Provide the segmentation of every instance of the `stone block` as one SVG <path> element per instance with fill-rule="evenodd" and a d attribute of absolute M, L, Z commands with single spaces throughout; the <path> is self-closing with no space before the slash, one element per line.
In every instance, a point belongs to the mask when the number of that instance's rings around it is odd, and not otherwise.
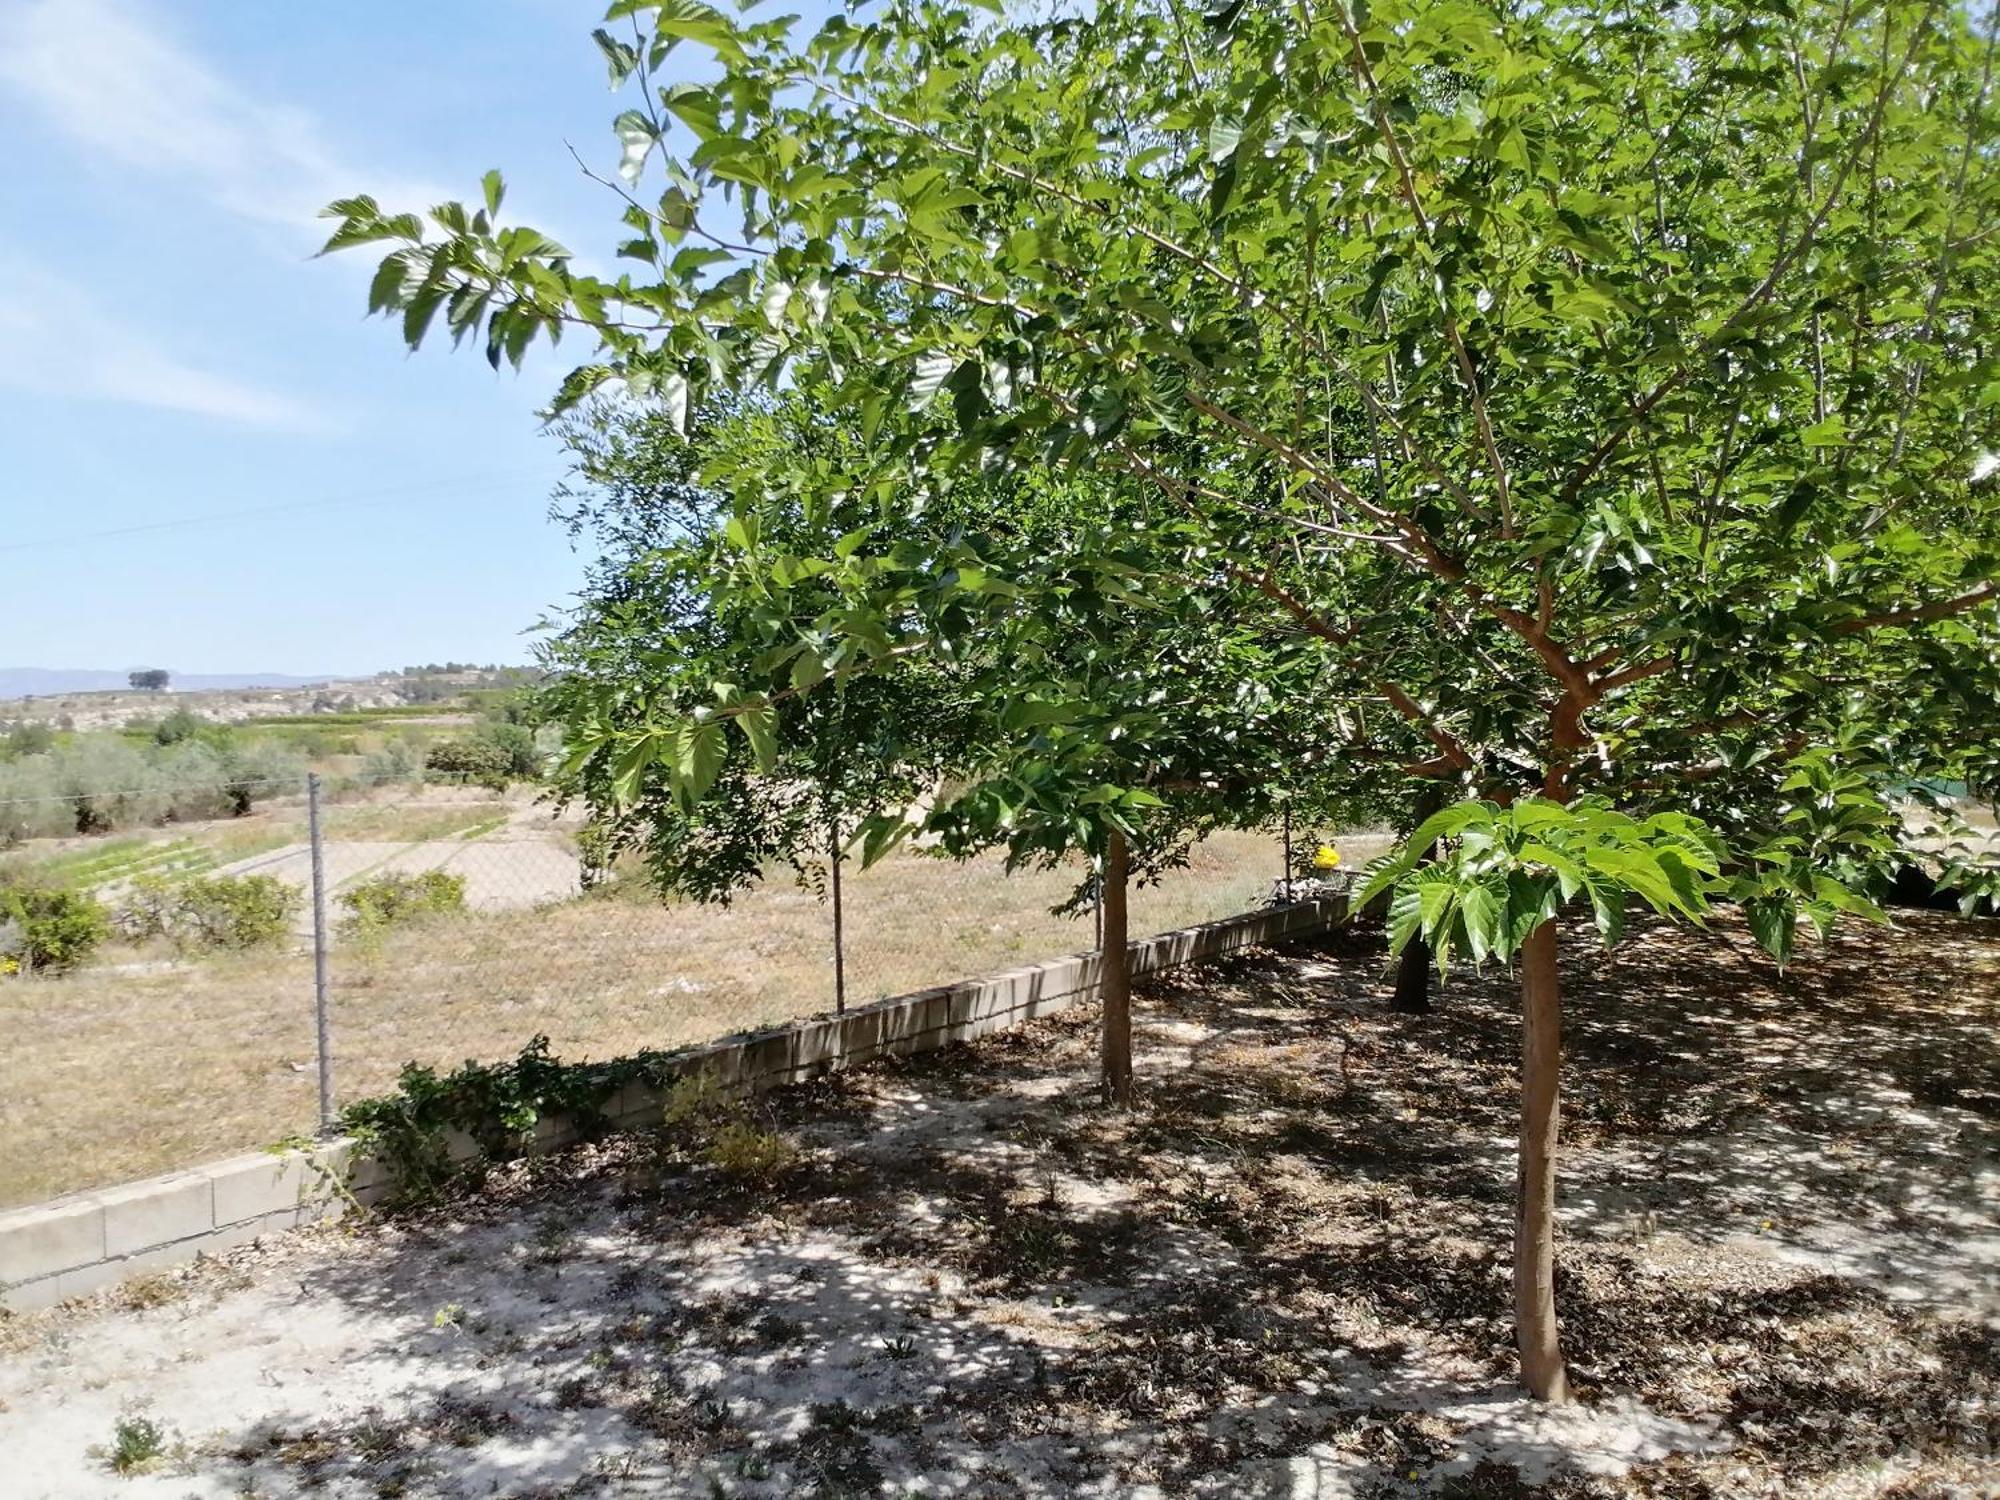
<path fill-rule="evenodd" d="M 264 1153 L 235 1156 L 204 1169 L 214 1185 L 214 1226 L 223 1227 L 283 1210 L 295 1211 L 314 1192 L 324 1186 L 314 1173 L 310 1158 L 301 1152 Z"/>
<path fill-rule="evenodd" d="M 844 1059 L 842 1051 L 843 1023 L 839 1018 L 800 1022 L 794 1029 L 789 1075 L 798 1080 L 819 1076 L 842 1066 Z"/>
<path fill-rule="evenodd" d="M 0 1286 L 26 1283 L 105 1258 L 104 1207 L 95 1197 L 64 1200 L 0 1215 Z"/>
<path fill-rule="evenodd" d="M 793 1066 L 793 1032 L 788 1028 L 753 1035 L 737 1045 L 740 1054 L 739 1079 L 742 1087 L 748 1092 L 760 1092 L 790 1080 Z"/>
<path fill-rule="evenodd" d="M 649 1084 L 635 1082 L 622 1085 L 604 1105 L 605 1116 L 614 1126 L 627 1129 L 644 1128 L 661 1123 L 664 1098 L 662 1090 Z"/>
<path fill-rule="evenodd" d="M 98 1193 L 104 1214 L 104 1253 L 110 1258 L 122 1258 L 163 1245 L 208 1234 L 215 1227 L 213 1181 L 204 1173 L 181 1173 Z"/>
<path fill-rule="evenodd" d="M 854 1066 L 880 1056 L 886 1047 L 888 1012 L 877 1005 L 848 1013 L 839 1022 L 839 1049 L 844 1066 Z"/>
<path fill-rule="evenodd" d="M 27 1313 L 53 1306 L 63 1299 L 60 1275 L 51 1275 L 0 1290 L 0 1307 L 16 1313 Z"/>

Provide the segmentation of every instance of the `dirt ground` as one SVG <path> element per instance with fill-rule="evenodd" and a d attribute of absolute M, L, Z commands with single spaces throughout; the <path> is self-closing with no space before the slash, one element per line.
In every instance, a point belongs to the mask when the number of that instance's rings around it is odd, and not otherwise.
<path fill-rule="evenodd" d="M 1560 1301 L 1579 1405 L 1540 1411 L 1511 1385 L 1507 1276 L 1516 1021 L 1504 978 L 1454 980 L 1432 1018 L 1390 1017 L 1378 941 L 1359 934 L 1170 976 L 1141 997 L 1141 1108 L 1121 1117 L 1095 1103 L 1093 1016 L 1073 1016 L 772 1097 L 756 1123 L 790 1145 L 758 1170 L 726 1171 L 681 1128 L 500 1170 L 481 1194 L 392 1222 L 323 1230 L 0 1328 L 0 1436 L 10 1496 L 839 1495 L 1390 1497 L 1962 1496 L 2000 1493 L 1999 929 L 1919 914 L 1894 931 L 1851 932 L 1779 974 L 1729 919 L 1704 935 L 1644 927 L 1611 959 L 1571 946 Z M 110 1453 L 118 1420 L 152 1422 L 160 1454 L 118 1477 Z"/>

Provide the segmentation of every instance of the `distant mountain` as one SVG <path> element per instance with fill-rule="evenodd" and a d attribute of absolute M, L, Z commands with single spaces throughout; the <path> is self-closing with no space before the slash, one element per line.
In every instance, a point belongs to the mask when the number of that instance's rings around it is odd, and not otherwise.
<path fill-rule="evenodd" d="M 27 668 L 0 668 L 0 699 L 47 696 L 129 689 L 128 671 Z M 305 675 L 270 673 L 176 674 L 172 674 L 171 689 L 185 691 L 218 691 L 254 688 L 294 688 L 355 679 L 337 674 Z"/>

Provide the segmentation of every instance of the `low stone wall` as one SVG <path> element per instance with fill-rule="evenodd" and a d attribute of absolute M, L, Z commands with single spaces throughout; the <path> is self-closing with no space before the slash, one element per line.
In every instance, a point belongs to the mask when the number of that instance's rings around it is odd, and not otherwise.
<path fill-rule="evenodd" d="M 377 1201 L 392 1188 L 385 1171 L 351 1139 L 338 1138 L 307 1149 L 253 1153 L 107 1190 L 80 1194 L 0 1215 L 0 1306 L 25 1310 L 51 1305 L 138 1273 L 211 1254 Z M 690 1049 L 672 1059 L 674 1077 L 708 1073 L 725 1088 L 752 1093 L 807 1080 L 883 1056 L 926 1052 L 1063 1010 L 1096 997 L 1102 958 L 1094 952 L 1066 957 Z M 1325 928 L 1344 915 L 1344 894 L 1153 936 L 1131 945 L 1134 974 L 1144 974 Z M 610 1101 L 605 1112 L 614 1128 L 646 1127 L 659 1121 L 661 1090 L 629 1086 Z M 556 1149 L 577 1138 L 567 1121 L 547 1119 L 536 1133 L 536 1150 Z"/>

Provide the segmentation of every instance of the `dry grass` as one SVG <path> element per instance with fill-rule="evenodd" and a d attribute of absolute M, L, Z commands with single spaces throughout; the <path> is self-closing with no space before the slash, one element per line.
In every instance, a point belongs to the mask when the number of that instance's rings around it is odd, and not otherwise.
<path fill-rule="evenodd" d="M 373 950 L 338 945 L 333 957 L 332 1022 L 338 1095 L 349 1100 L 389 1089 L 402 1065 L 504 1059 L 543 1032 L 559 1057 L 585 1058 L 687 1044 L 832 1008 L 829 908 L 782 878 L 727 907 L 671 906 L 609 894 L 526 911 L 477 914 L 394 935 Z M 0 985 L 0 1205 L 23 1203 L 194 1163 L 313 1129 L 317 1119 L 311 959 L 294 953 L 181 962 L 110 960 L 66 978 Z M 996 859 L 957 865 L 911 855 L 847 880 L 848 998 L 853 1004 L 1092 946 L 1091 924 L 1048 915 L 1073 884 L 1068 872 L 1006 874 Z M 1133 932 L 1160 931 L 1249 909 L 1262 899 L 1279 864 L 1269 838 L 1223 834 L 1196 851 L 1193 866 L 1133 895 Z"/>

